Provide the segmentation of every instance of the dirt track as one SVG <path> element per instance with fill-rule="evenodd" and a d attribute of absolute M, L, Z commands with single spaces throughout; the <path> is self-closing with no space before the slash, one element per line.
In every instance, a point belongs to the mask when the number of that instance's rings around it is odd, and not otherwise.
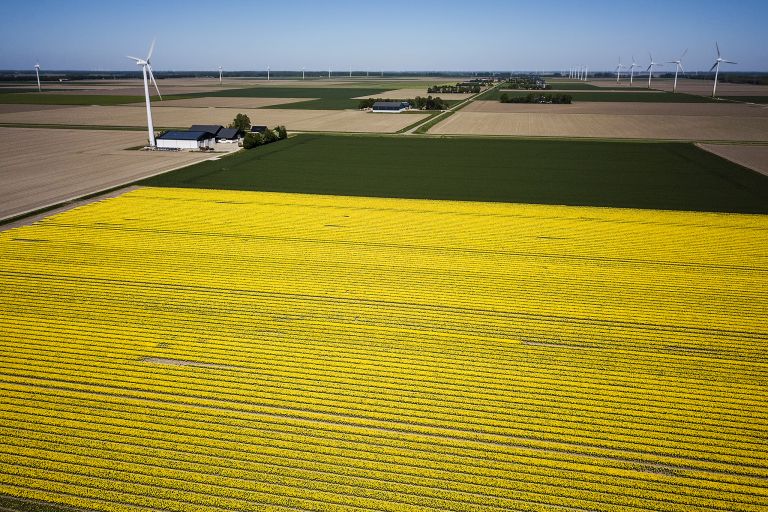
<path fill-rule="evenodd" d="M 650 139 L 713 141 L 768 141 L 768 117 L 687 116 L 673 115 L 644 115 L 568 114 L 556 113 L 544 115 L 540 113 L 488 113 L 463 111 L 454 114 L 432 128 L 429 134 L 505 135 L 514 136 L 570 137 Z"/>
<path fill-rule="evenodd" d="M 8 146 L 0 157 L 0 181 L 4 184 L 0 190 L 0 219 L 149 176 L 159 172 L 210 158 L 216 155 L 187 152 L 149 152 L 123 149 L 146 143 L 146 132 L 20 128 L 0 128 L 0 136 Z"/>
<path fill-rule="evenodd" d="M 756 145 L 732 145 L 698 144 L 699 147 L 738 164 L 751 169 L 768 176 L 768 146 Z"/>
<path fill-rule="evenodd" d="M 325 131 L 391 133 L 428 116 L 425 114 L 376 114 L 351 110 L 254 109 L 165 107 L 153 109 L 154 124 L 157 128 L 166 127 L 186 127 L 196 124 L 220 124 L 225 125 L 231 122 L 238 113 L 246 113 L 250 118 L 252 123 L 273 126 L 280 124 L 293 131 Z M 86 106 L 65 109 L 32 111 L 0 114 L 0 123 L 60 124 L 108 126 L 146 126 L 146 112 L 143 106 Z"/>

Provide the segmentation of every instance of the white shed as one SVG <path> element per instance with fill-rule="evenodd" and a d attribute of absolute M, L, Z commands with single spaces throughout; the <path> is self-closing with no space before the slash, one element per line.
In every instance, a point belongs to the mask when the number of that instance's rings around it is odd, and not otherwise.
<path fill-rule="evenodd" d="M 196 131 L 168 131 L 156 138 L 156 144 L 158 148 L 181 149 L 206 149 L 214 147 L 215 137 L 210 132 Z"/>

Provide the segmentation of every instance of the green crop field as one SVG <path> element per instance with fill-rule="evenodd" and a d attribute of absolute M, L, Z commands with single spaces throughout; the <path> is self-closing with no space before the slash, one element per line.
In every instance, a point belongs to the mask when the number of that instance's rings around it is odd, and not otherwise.
<path fill-rule="evenodd" d="M 597 206 L 754 213 L 768 213 L 768 178 L 685 143 L 644 143 L 577 141 L 533 141 L 461 138 L 422 138 L 305 135 L 217 160 L 203 163 L 146 180 L 142 184 L 156 186 L 308 193 L 319 194 Z"/>
<path fill-rule="evenodd" d="M 708 97 L 679 93 L 659 92 L 643 91 L 642 89 L 637 91 L 633 87 L 632 92 L 622 92 L 606 90 L 598 91 L 571 92 L 565 93 L 572 96 L 573 102 L 642 102 L 667 103 L 706 103 L 715 101 Z M 506 93 L 509 97 L 520 96 L 525 96 L 532 93 L 546 93 L 558 94 L 558 90 L 535 91 L 505 90 L 497 89 L 482 98 L 484 100 L 498 100 L 502 94 Z M 626 91 L 628 88 L 621 89 Z"/>

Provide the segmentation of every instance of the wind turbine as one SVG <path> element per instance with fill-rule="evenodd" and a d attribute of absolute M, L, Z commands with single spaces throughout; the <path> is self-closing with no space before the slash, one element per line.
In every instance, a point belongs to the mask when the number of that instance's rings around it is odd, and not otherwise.
<path fill-rule="evenodd" d="M 684 71 L 681 61 L 686 54 L 688 50 L 687 48 L 682 54 L 678 60 L 674 61 L 670 61 L 668 62 L 676 65 L 675 75 L 673 89 L 673 93 L 676 93 L 678 74 L 679 71 Z"/>
<path fill-rule="evenodd" d="M 632 63 L 630 67 L 630 86 L 631 88 L 633 84 L 633 80 L 634 70 L 636 67 L 640 67 L 635 61 L 634 55 L 632 58 Z"/>
<path fill-rule="evenodd" d="M 329 80 L 331 77 L 331 67 L 329 66 L 328 75 Z"/>
<path fill-rule="evenodd" d="M 222 85 L 222 67 L 220 66 L 218 66 L 219 75 L 220 85 Z"/>
<path fill-rule="evenodd" d="M 653 59 L 651 54 L 649 52 L 650 62 L 650 63 L 646 71 L 649 73 L 648 78 L 648 89 L 652 88 L 651 87 L 651 82 L 653 71 L 653 67 L 656 66 L 662 66 L 662 64 L 656 63 Z"/>
<path fill-rule="evenodd" d="M 721 55 L 718 43 L 716 41 L 717 58 L 711 69 L 709 71 L 715 70 L 715 75 L 713 88 L 713 92 L 712 96 L 715 97 L 719 72 L 720 63 L 737 64 L 736 62 L 729 61 L 722 58 Z"/>
<path fill-rule="evenodd" d="M 269 82 L 270 78 L 270 66 L 267 66 L 267 79 Z"/>
<path fill-rule="evenodd" d="M 305 69 L 306 68 L 302 67 L 302 80 L 306 79 L 305 78 Z"/>
<path fill-rule="evenodd" d="M 588 79 L 588 66 L 584 66 L 584 76 L 583 81 L 587 81 Z"/>
<path fill-rule="evenodd" d="M 40 81 L 39 72 L 40 67 L 39 63 L 36 63 L 34 67 L 35 67 L 36 75 L 37 79 L 38 91 L 41 92 L 41 85 Z"/>
<path fill-rule="evenodd" d="M 145 95 L 149 136 L 150 146 L 154 148 L 156 145 L 151 111 L 149 90 L 147 76 L 148 72 L 150 79 L 154 85 L 161 100 L 162 98 L 156 81 L 153 75 L 150 61 L 155 45 L 155 41 L 153 38 L 146 60 L 131 56 L 127 56 L 127 58 L 134 60 L 136 64 L 142 67 Z"/>
<path fill-rule="evenodd" d="M 621 62 L 621 58 L 619 58 L 619 62 L 616 68 L 616 81 L 618 85 L 620 82 L 621 73 L 621 69 L 625 67 Z"/>

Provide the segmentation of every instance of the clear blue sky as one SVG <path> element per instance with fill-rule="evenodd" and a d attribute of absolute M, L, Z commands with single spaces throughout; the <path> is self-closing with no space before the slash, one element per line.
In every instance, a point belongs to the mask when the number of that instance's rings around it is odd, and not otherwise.
<path fill-rule="evenodd" d="M 365 70 L 557 70 L 581 63 L 593 70 L 614 68 L 620 56 L 626 65 L 634 54 L 640 64 L 647 65 L 649 50 L 657 61 L 673 60 L 689 47 L 684 64 L 687 70 L 708 69 L 715 58 L 714 41 L 719 41 L 724 57 L 740 63 L 727 69 L 768 71 L 768 0 L 712 1 L 708 0 L 576 1 L 551 0 L 537 1 L 474 0 L 367 1 L 243 0 L 167 0 L 122 2 L 74 0 L 3 0 L 0 18 L 0 69 L 30 69 L 38 59 L 43 69 L 115 70 L 136 69 L 124 55 L 144 56 L 153 37 L 158 37 L 153 66 L 156 70 L 206 70 L 222 66 L 227 70 L 263 70 L 269 65 L 273 70 L 306 69 Z"/>

